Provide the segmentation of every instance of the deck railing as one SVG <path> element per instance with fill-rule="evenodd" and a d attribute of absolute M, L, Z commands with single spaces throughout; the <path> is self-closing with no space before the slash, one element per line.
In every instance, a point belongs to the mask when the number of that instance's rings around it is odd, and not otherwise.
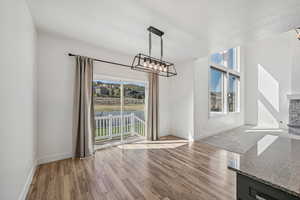
<path fill-rule="evenodd" d="M 96 140 L 103 140 L 116 138 L 121 136 L 122 130 L 123 129 L 124 136 L 137 135 L 144 137 L 145 137 L 145 122 L 137 116 L 134 115 L 134 113 L 132 113 L 128 115 L 123 115 L 123 125 L 120 124 L 122 124 L 121 115 L 110 115 L 102 117 L 95 117 L 95 119 L 96 131 L 95 129 Z"/>

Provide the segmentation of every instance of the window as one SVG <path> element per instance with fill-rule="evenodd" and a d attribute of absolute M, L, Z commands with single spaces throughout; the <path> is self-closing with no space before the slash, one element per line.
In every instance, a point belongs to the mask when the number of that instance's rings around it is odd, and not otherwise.
<path fill-rule="evenodd" d="M 239 78 L 236 76 L 229 74 L 228 81 L 227 101 L 228 106 L 228 112 L 237 112 L 238 110 L 238 95 L 237 97 L 238 91 L 238 84 Z"/>
<path fill-rule="evenodd" d="M 212 68 L 211 71 L 211 88 L 210 92 L 211 104 L 211 111 L 214 112 L 223 112 L 223 73 L 220 71 Z"/>
<path fill-rule="evenodd" d="M 209 90 L 210 100 L 210 113 L 222 113 L 239 112 L 239 89 L 240 77 L 238 61 L 238 48 L 231 48 L 231 49 L 217 53 L 212 54 L 210 62 L 211 62 L 210 71 L 210 86 Z"/>
<path fill-rule="evenodd" d="M 237 52 L 236 48 L 231 48 L 231 49 L 217 53 L 212 54 L 211 57 L 211 63 L 214 64 L 221 66 L 226 67 L 230 69 L 238 71 L 237 64 Z"/>

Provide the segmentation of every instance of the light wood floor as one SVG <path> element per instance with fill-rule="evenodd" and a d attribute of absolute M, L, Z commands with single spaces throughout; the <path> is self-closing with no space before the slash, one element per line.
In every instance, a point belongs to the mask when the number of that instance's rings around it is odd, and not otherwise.
<path fill-rule="evenodd" d="M 93 199 L 117 200 L 122 199 L 136 199 L 140 200 L 144 199 L 155 200 L 161 199 L 166 200 L 195 200 L 235 200 L 235 184 L 236 178 L 235 173 L 227 169 L 227 162 L 230 157 L 237 156 L 234 154 L 199 142 L 195 142 L 191 144 L 173 137 L 166 138 L 168 139 L 143 146 L 143 144 L 133 144 L 122 149 L 117 147 L 109 148 L 97 151 L 94 158 L 82 159 L 69 159 L 46 164 L 39 166 L 36 172 L 27 197 L 28 200 L 34 200 L 61 199 L 65 200 L 72 199 L 82 199 L 86 200 Z"/>

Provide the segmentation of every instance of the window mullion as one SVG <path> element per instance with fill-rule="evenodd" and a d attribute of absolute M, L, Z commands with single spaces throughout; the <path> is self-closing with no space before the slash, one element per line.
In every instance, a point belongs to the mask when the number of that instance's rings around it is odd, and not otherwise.
<path fill-rule="evenodd" d="M 211 65 L 210 67 L 219 71 L 226 72 L 227 72 L 227 68 L 219 65 L 213 64 L 215 65 Z"/>
<path fill-rule="evenodd" d="M 228 69 L 227 72 L 230 73 L 230 74 L 235 76 L 239 78 L 240 77 L 240 73 L 234 70 Z"/>
<path fill-rule="evenodd" d="M 237 95 L 236 96 L 236 112 L 240 112 L 240 79 L 237 79 L 236 87 L 236 91 Z"/>
<path fill-rule="evenodd" d="M 224 90 L 223 95 L 224 102 L 223 109 L 224 109 L 223 111 L 226 115 L 228 112 L 227 98 L 228 94 L 227 96 L 228 88 L 228 75 L 229 75 L 227 71 L 225 74 L 224 72 L 223 78 L 224 76 L 223 85 Z"/>

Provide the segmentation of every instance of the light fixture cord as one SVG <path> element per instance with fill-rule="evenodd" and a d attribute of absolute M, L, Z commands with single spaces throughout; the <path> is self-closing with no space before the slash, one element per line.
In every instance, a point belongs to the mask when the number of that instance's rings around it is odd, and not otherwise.
<path fill-rule="evenodd" d="M 160 39 L 161 37 L 161 60 L 162 62 L 163 54 L 163 39 L 161 35 Z"/>
<path fill-rule="evenodd" d="M 152 48 L 151 43 L 152 45 L 151 37 L 151 33 L 149 30 L 149 55 L 151 58 L 151 52 Z"/>

